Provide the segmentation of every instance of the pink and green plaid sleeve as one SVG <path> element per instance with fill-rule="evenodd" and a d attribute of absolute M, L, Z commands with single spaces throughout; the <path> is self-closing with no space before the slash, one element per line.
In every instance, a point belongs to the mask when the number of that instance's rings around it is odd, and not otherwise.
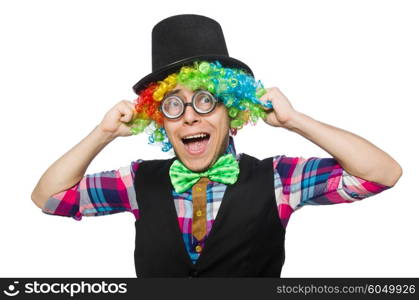
<path fill-rule="evenodd" d="M 47 214 L 71 217 L 78 221 L 82 219 L 82 216 L 96 216 L 112 214 L 127 211 L 132 212 L 137 219 L 139 214 L 138 209 L 133 182 L 134 175 L 139 166 L 141 159 L 133 162 L 128 166 L 120 168 L 117 170 L 107 171 L 93 174 L 85 175 L 80 182 L 67 190 L 56 194 L 49 198 L 42 211 Z"/>
<path fill-rule="evenodd" d="M 347 173 L 334 158 L 322 158 L 312 157 L 307 159 L 302 157 L 289 157 L 282 155 L 273 158 L 275 182 L 275 192 L 279 215 L 282 223 L 286 227 L 290 217 L 293 212 L 305 205 L 324 205 L 342 203 L 348 203 L 360 200 L 382 192 L 391 187 L 365 180 L 359 177 Z"/>

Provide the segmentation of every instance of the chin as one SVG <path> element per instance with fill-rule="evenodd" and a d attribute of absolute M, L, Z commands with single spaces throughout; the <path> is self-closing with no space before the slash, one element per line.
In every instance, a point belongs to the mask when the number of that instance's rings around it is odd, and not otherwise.
<path fill-rule="evenodd" d="M 199 158 L 191 160 L 192 159 L 187 160 L 187 167 L 191 170 L 195 172 L 202 172 L 208 170 L 217 160 L 219 156 L 219 154 L 214 150 L 212 154 L 210 154 L 206 157 Z"/>
<path fill-rule="evenodd" d="M 193 132 L 185 133 L 176 139 L 174 144 L 174 148 L 176 155 L 189 170 L 196 172 L 203 171 L 209 168 L 213 161 L 216 151 L 216 144 L 214 141 L 214 135 L 209 132 L 203 131 L 195 131 Z"/>
<path fill-rule="evenodd" d="M 184 152 L 183 150 L 179 151 L 175 149 L 175 153 L 179 160 L 190 170 L 194 172 L 202 172 L 206 170 L 216 161 L 218 157 L 216 157 L 215 151 L 211 151 L 214 153 L 212 154 L 208 153 L 207 155 L 201 155 L 197 157 L 192 157 Z"/>
<path fill-rule="evenodd" d="M 190 135 L 186 135 L 186 137 L 180 139 L 175 143 L 174 150 L 176 155 L 186 167 L 190 170 L 194 172 L 201 172 L 205 171 L 211 167 L 217 160 L 220 155 L 225 151 L 227 145 L 223 145 L 227 143 L 216 143 L 213 135 L 209 134 L 199 133 L 201 134 Z"/>
<path fill-rule="evenodd" d="M 199 129 L 195 128 L 182 132 L 181 134 L 172 136 L 171 141 L 176 155 L 181 162 L 190 170 L 194 172 L 202 172 L 210 168 L 225 151 L 228 144 L 228 131 L 225 135 L 208 128 L 201 128 Z"/>

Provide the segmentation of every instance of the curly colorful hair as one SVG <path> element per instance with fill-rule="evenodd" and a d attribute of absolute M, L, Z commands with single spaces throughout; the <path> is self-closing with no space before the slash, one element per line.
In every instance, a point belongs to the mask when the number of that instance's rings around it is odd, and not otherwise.
<path fill-rule="evenodd" d="M 139 92 L 139 96 L 134 102 L 136 111 L 138 112 L 137 118 L 130 123 L 132 134 L 136 134 L 146 131 L 149 135 L 149 142 L 152 144 L 157 142 L 162 144 L 162 151 L 169 151 L 172 147 L 163 126 L 163 115 L 159 109 L 161 101 L 168 92 L 175 88 L 178 83 L 194 91 L 198 89 L 204 89 L 210 92 L 226 106 L 230 120 L 230 127 L 235 133 L 245 125 L 249 123 L 256 124 L 259 118 L 265 118 L 266 114 L 264 107 L 268 108 L 272 108 L 271 103 L 262 103 L 259 99 L 266 91 L 260 81 L 256 82 L 254 77 L 242 70 L 238 69 L 223 67 L 219 61 L 212 63 L 205 61 L 195 61 L 191 65 L 181 67 L 180 71 L 169 75 L 163 80 L 151 83 L 145 88 Z"/>

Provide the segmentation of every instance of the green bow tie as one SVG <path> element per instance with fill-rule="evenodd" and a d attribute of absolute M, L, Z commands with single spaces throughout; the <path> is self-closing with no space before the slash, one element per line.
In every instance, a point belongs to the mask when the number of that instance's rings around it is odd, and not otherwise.
<path fill-rule="evenodd" d="M 220 157 L 213 166 L 206 171 L 199 173 L 195 173 L 186 168 L 179 160 L 175 160 L 172 164 L 170 168 L 169 173 L 173 187 L 177 193 L 182 193 L 189 189 L 202 177 L 208 177 L 210 180 L 220 182 L 226 184 L 234 184 L 237 180 L 239 172 L 239 167 L 238 163 L 232 154 L 228 154 Z"/>

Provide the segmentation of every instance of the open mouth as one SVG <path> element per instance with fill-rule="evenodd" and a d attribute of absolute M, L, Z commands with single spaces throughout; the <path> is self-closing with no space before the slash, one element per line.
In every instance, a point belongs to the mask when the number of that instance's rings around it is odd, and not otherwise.
<path fill-rule="evenodd" d="M 181 139 L 186 149 L 189 154 L 194 155 L 204 153 L 207 148 L 210 138 L 210 134 L 203 132 L 202 133 L 192 134 L 193 135 L 188 135 L 182 138 Z"/>

